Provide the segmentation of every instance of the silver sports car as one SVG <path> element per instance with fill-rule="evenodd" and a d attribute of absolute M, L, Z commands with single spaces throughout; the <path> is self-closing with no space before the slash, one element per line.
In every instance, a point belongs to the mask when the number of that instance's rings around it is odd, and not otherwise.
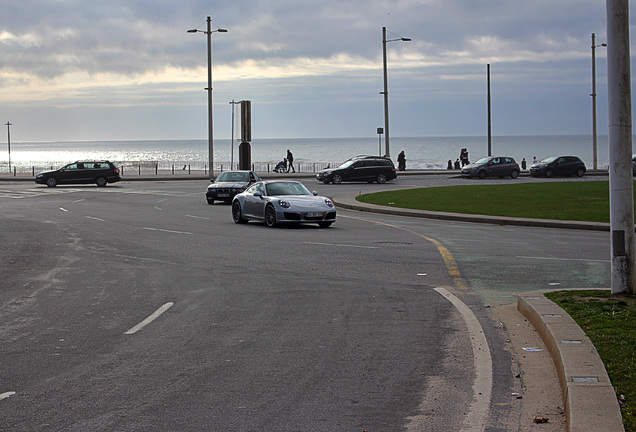
<path fill-rule="evenodd" d="M 232 218 L 235 223 L 244 223 L 250 220 L 264 221 L 270 228 L 282 223 L 316 223 L 323 228 L 329 227 L 336 219 L 336 210 L 332 201 L 326 197 L 318 196 L 316 192 L 310 192 L 302 183 L 295 181 L 260 181 L 252 185 L 245 191 L 235 196 L 232 203 Z"/>

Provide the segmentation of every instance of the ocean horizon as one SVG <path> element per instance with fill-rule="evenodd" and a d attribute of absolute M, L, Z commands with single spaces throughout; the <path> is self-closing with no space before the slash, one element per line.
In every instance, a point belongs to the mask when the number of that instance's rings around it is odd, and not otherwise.
<path fill-rule="evenodd" d="M 161 169 L 186 166 L 202 170 L 208 165 L 208 139 L 189 140 L 144 140 L 11 142 L 11 165 L 18 170 L 28 170 L 41 167 L 60 166 L 80 159 L 97 160 L 110 160 L 121 165 L 138 164 L 157 166 Z M 284 158 L 288 149 L 294 154 L 294 163 L 300 165 L 334 166 L 355 155 L 385 155 L 384 139 L 368 138 L 310 138 L 256 139 L 251 142 L 252 164 L 273 166 Z M 390 156 L 395 162 L 400 151 L 404 151 L 407 159 L 407 169 L 446 169 L 449 160 L 454 162 L 463 148 L 468 149 L 470 161 L 474 161 L 488 154 L 488 138 L 484 136 L 460 136 L 456 137 L 390 137 Z M 535 156 L 538 160 L 555 155 L 575 155 L 581 158 L 590 169 L 593 164 L 592 135 L 521 135 L 517 136 L 493 136 L 491 142 L 492 155 L 513 156 L 520 165 L 525 157 L 528 167 Z M 230 139 L 214 139 L 214 154 L 215 170 L 238 165 L 238 141 L 232 147 Z M 598 135 L 597 140 L 598 168 L 607 168 L 609 163 L 608 135 Z M 0 155 L 0 166 L 8 167 L 8 147 Z"/>

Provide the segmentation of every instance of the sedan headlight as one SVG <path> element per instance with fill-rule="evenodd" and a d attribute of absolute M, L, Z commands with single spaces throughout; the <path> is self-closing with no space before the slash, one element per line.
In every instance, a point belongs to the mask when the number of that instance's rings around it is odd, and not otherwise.
<path fill-rule="evenodd" d="M 290 203 L 284 200 L 278 200 L 279 207 L 280 206 L 284 208 L 289 208 L 291 207 Z"/>
<path fill-rule="evenodd" d="M 332 171 L 326 171 L 325 170 L 324 175 L 327 176 L 331 175 Z"/>
<path fill-rule="evenodd" d="M 333 202 L 330 199 L 326 198 L 325 197 L 324 202 L 328 207 L 333 208 L 334 206 Z"/>

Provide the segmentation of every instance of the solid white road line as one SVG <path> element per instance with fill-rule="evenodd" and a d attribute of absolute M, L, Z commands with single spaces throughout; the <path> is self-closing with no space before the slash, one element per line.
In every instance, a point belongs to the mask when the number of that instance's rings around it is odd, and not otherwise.
<path fill-rule="evenodd" d="M 492 360 L 487 340 L 482 327 L 477 318 L 468 306 L 447 290 L 440 287 L 434 289 L 452 303 L 462 316 L 467 327 L 472 345 L 475 368 L 475 379 L 473 385 L 473 400 L 464 420 L 461 432 L 484 432 L 489 415 L 492 392 Z"/>
<path fill-rule="evenodd" d="M 86 216 L 86 218 L 99 221 L 104 222 L 105 222 L 105 220 L 100 218 L 90 216 Z"/>
<path fill-rule="evenodd" d="M 7 392 L 0 394 L 0 400 L 4 399 L 16 394 L 16 392 L 14 391 L 11 391 Z"/>
<path fill-rule="evenodd" d="M 162 229 L 147 227 L 143 227 L 144 230 L 156 231 L 170 233 L 181 234 L 192 235 L 194 234 L 190 232 L 186 232 L 171 230 Z"/>
<path fill-rule="evenodd" d="M 168 302 L 162 306 L 141 322 L 124 333 L 124 334 L 128 335 L 133 334 L 139 331 L 147 325 L 149 324 L 174 305 L 174 302 Z"/>

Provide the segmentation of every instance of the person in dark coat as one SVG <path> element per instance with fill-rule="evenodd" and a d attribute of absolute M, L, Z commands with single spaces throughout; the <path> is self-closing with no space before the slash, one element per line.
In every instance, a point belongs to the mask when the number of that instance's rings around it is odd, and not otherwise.
<path fill-rule="evenodd" d="M 400 171 L 404 171 L 406 166 L 406 160 L 404 151 L 401 151 L 399 154 L 397 159 L 398 163 L 398 170 Z"/>
<path fill-rule="evenodd" d="M 289 172 L 290 168 L 295 174 L 295 169 L 293 166 L 293 155 L 292 153 L 288 148 L 287 153 L 287 158 L 286 158 L 288 163 L 287 172 Z"/>

